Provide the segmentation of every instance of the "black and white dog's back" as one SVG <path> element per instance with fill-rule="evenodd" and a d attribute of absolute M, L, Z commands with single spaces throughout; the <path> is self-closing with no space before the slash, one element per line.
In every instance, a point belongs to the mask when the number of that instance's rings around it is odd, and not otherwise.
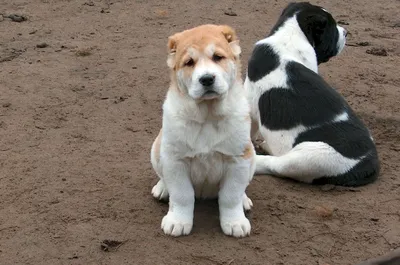
<path fill-rule="evenodd" d="M 369 131 L 348 105 L 342 96 L 318 75 L 318 65 L 339 54 L 345 45 L 346 30 L 338 25 L 331 15 L 323 8 L 305 2 L 301 3 L 292 3 L 287 6 L 268 37 L 257 42 L 249 61 L 245 86 L 251 106 L 252 128 L 253 141 L 259 133 L 265 141 L 260 145 L 269 155 L 257 155 L 256 174 L 268 174 L 295 179 L 301 182 L 350 186 L 364 185 L 375 180 L 379 172 L 379 164 L 376 148 Z"/>

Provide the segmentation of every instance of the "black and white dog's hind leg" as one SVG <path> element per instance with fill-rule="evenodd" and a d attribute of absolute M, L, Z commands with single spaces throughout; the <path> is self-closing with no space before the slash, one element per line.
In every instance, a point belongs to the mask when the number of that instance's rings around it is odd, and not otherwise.
<path fill-rule="evenodd" d="M 259 155 L 256 156 L 256 175 L 265 174 L 296 180 L 301 182 L 317 184 L 329 184 L 347 186 L 359 186 L 367 184 L 376 179 L 379 169 L 379 162 L 376 155 L 376 152 L 372 152 L 358 159 L 346 158 L 329 145 L 323 142 L 303 142 L 294 147 L 291 151 L 281 156 Z"/>

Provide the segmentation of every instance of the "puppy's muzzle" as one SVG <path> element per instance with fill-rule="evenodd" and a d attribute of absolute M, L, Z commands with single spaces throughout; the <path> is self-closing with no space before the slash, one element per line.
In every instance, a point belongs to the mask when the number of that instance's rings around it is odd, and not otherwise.
<path fill-rule="evenodd" d="M 199 82 L 203 87 L 204 92 L 202 96 L 202 99 L 213 99 L 219 97 L 219 95 L 214 89 L 216 88 L 214 87 L 215 81 L 215 75 L 211 74 L 205 74 L 199 78 Z"/>
<path fill-rule="evenodd" d="M 202 84 L 205 88 L 207 90 L 211 89 L 211 86 L 214 84 L 215 80 L 215 75 L 210 74 L 206 74 L 202 76 L 199 79 L 200 84 Z"/>

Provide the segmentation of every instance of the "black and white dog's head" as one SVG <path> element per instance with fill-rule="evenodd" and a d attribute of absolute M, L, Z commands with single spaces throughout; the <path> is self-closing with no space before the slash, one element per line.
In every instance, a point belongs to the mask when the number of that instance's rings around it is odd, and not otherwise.
<path fill-rule="evenodd" d="M 347 32 L 343 27 L 338 26 L 333 16 L 320 6 L 313 5 L 307 2 L 298 2 L 296 3 L 290 3 L 283 11 L 278 21 L 271 31 L 270 35 L 272 35 L 279 30 L 284 25 L 286 21 L 295 17 L 300 28 L 303 32 L 307 39 L 314 49 L 317 57 L 317 62 L 318 64 L 326 62 L 331 58 L 339 54 L 344 49 Z"/>

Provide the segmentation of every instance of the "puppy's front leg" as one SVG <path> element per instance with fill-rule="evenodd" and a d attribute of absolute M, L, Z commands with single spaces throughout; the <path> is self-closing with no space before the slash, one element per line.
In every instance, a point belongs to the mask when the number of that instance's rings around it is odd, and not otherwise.
<path fill-rule="evenodd" d="M 219 193 L 219 204 L 221 228 L 226 235 L 230 235 L 236 237 L 243 237 L 249 235 L 251 230 L 251 226 L 249 221 L 245 216 L 243 205 L 243 197 L 245 193 L 245 190 L 249 183 L 250 179 L 250 161 L 240 158 L 228 166 L 227 174 L 221 185 Z"/>
<path fill-rule="evenodd" d="M 195 199 L 193 186 L 190 180 L 190 175 L 189 166 L 183 161 L 172 159 L 166 159 L 169 161 L 163 161 L 163 177 L 169 193 L 169 210 L 166 216 L 163 218 L 161 226 L 165 234 L 175 236 L 188 235 L 191 231 L 193 224 L 193 216 Z"/>

